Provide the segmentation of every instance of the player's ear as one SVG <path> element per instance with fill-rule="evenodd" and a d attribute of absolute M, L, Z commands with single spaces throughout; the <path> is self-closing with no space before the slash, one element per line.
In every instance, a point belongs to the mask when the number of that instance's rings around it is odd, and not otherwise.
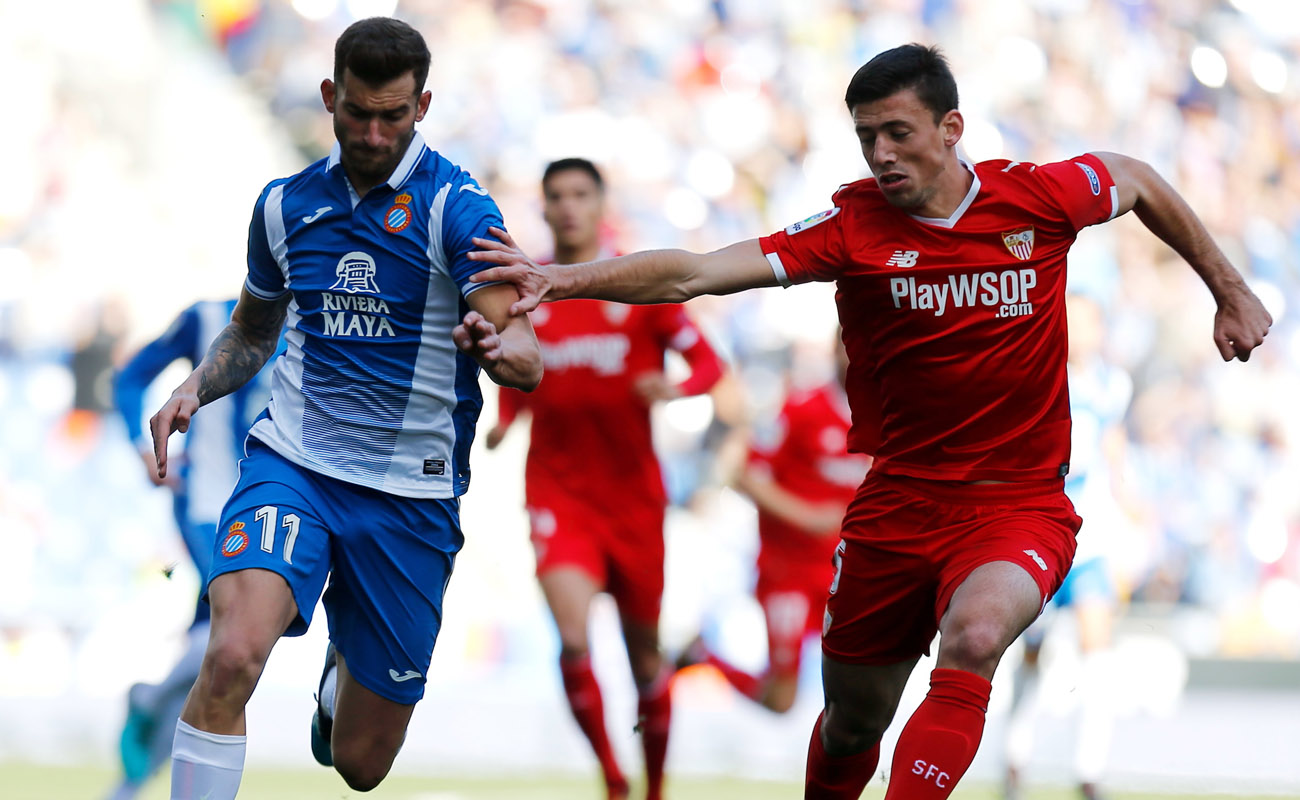
<path fill-rule="evenodd" d="M 327 78 L 322 80 L 320 88 L 321 90 L 321 95 L 325 109 L 331 114 L 335 112 L 336 86 L 332 79 Z"/>
<path fill-rule="evenodd" d="M 431 102 L 431 91 L 425 90 L 419 97 L 417 103 L 417 110 L 415 118 L 417 122 L 422 120 L 426 114 Z"/>
<path fill-rule="evenodd" d="M 941 120 L 940 125 L 945 146 L 954 148 L 964 132 L 964 119 L 960 111 L 955 108 L 947 112 Z"/>

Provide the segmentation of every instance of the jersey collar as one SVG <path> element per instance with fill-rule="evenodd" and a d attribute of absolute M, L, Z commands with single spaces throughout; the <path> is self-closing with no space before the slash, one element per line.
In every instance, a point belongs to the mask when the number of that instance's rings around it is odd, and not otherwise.
<path fill-rule="evenodd" d="M 400 189 L 418 164 L 426 148 L 425 142 L 421 134 L 416 130 L 405 154 L 386 182 L 394 190 Z M 329 172 L 341 163 L 341 147 L 336 140 L 332 147 L 325 169 Z"/>
<path fill-rule="evenodd" d="M 909 215 L 918 221 L 926 224 L 949 229 L 953 228 L 961 218 L 977 196 L 981 186 L 981 182 L 978 174 L 970 163 L 959 157 L 959 162 L 965 169 L 971 173 L 973 180 L 967 194 L 961 203 L 948 218 L 933 218 L 914 215 Z"/>

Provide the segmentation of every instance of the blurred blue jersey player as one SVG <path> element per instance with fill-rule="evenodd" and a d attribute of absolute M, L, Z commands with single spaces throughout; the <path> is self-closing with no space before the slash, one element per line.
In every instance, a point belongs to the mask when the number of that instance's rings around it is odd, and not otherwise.
<path fill-rule="evenodd" d="M 540 352 L 528 318 L 507 313 L 518 294 L 511 285 L 472 284 L 468 278 L 482 268 L 465 256 L 490 227 L 502 225 L 497 205 L 470 175 L 427 147 L 413 128 L 428 110 L 432 95 L 423 89 L 431 58 L 421 35 L 401 21 L 373 17 L 351 25 L 336 42 L 334 75 L 320 86 L 338 141 L 332 154 L 292 177 L 271 182 L 256 201 L 249 233 L 248 276 L 230 323 L 201 363 L 151 421 L 160 476 L 166 476 L 166 439 L 204 405 L 237 389 L 260 369 L 272 350 L 282 321 L 287 319 L 285 355 L 274 366 L 270 405 L 251 429 L 238 482 L 221 515 L 207 592 L 212 608 L 210 644 L 178 724 L 173 747 L 171 797 L 175 800 L 232 800 L 238 791 L 245 753 L 245 706 L 279 636 L 304 633 L 323 589 L 330 639 L 313 732 L 313 753 L 361 792 L 381 782 L 400 748 L 415 703 L 421 698 L 442 613 L 442 597 L 462 540 L 458 498 L 469 486 L 468 456 L 481 403 L 477 377 L 481 366 L 499 384 L 532 390 L 542 375 Z"/>
<path fill-rule="evenodd" d="M 158 477 L 152 446 L 143 429 L 144 394 L 163 370 L 179 359 L 198 365 L 212 342 L 230 321 L 236 300 L 200 301 L 186 308 L 161 336 L 145 345 L 114 375 L 114 404 L 125 422 L 129 438 L 142 455 L 150 482 L 172 488 L 175 521 L 201 581 L 206 581 L 211 563 L 218 520 L 224 503 L 235 483 L 244 440 L 255 417 L 265 408 L 269 395 L 270 363 L 241 389 L 212 403 L 188 430 L 179 466 L 164 480 Z M 183 655 L 159 684 L 136 683 L 129 692 L 127 717 L 120 740 L 124 776 L 110 800 L 127 800 L 136 796 L 146 779 L 168 757 L 179 711 L 197 675 L 208 639 L 210 606 L 199 598 Z"/>

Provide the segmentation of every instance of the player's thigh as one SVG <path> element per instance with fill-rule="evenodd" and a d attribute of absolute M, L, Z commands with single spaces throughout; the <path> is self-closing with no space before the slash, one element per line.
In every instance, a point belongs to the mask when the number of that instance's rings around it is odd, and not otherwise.
<path fill-rule="evenodd" d="M 607 531 L 604 541 L 608 562 L 607 590 L 616 601 L 622 618 L 643 628 L 657 630 L 663 593 L 665 548 L 663 535 L 664 511 L 662 507 L 631 504 L 618 518 L 604 518 L 602 528 Z"/>
<path fill-rule="evenodd" d="M 837 551 L 837 565 L 825 608 L 822 630 L 824 656 L 848 664 L 878 665 L 899 663 L 926 654 L 937 631 L 935 612 L 935 584 L 932 566 L 923 549 L 910 550 L 890 542 L 845 538 Z"/>
<path fill-rule="evenodd" d="M 278 634 L 298 635 L 306 631 L 330 568 L 330 531 L 320 509 L 328 507 L 321 499 L 313 477 L 306 470 L 283 459 L 267 447 L 250 438 L 247 457 L 241 461 L 239 481 L 224 508 L 218 524 L 206 592 L 212 607 L 214 638 L 223 625 L 222 619 L 235 611 L 245 615 L 272 617 Z M 285 599 L 294 611 L 287 621 L 276 618 L 281 614 Z M 272 606 L 263 592 L 281 598 Z"/>
<path fill-rule="evenodd" d="M 585 651 L 588 647 L 587 624 L 592 601 L 601 588 L 587 571 L 577 566 L 560 563 L 540 573 L 538 579 L 549 609 L 556 623 L 562 646 L 567 651 Z"/>
<path fill-rule="evenodd" d="M 349 668 L 346 658 L 340 654 L 338 658 L 337 691 L 331 746 L 337 764 L 357 766 L 378 761 L 385 773 L 402 746 L 415 703 L 400 703 L 377 694 L 357 681 Z"/>
<path fill-rule="evenodd" d="M 422 697 L 433 650 L 441 626 L 443 597 L 458 553 L 463 544 L 458 499 L 420 499 L 395 496 L 360 486 L 338 482 L 332 487 L 332 571 L 324 599 L 331 639 L 338 653 L 346 659 L 351 676 L 366 689 L 397 704 L 413 704 Z"/>

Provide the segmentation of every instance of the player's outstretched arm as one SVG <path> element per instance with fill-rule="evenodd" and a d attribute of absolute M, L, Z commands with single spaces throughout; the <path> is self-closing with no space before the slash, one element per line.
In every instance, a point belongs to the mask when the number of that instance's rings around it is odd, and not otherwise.
<path fill-rule="evenodd" d="M 748 496 L 759 510 L 772 515 L 814 537 L 838 535 L 846 508 L 841 504 L 809 502 L 778 484 L 766 470 L 749 465 L 741 473 L 736 482 L 736 488 Z"/>
<path fill-rule="evenodd" d="M 497 385 L 532 391 L 542 379 L 543 366 L 540 348 L 530 321 L 526 315 L 512 316 L 509 310 L 517 295 L 512 286 L 504 284 L 484 287 L 468 294 L 467 301 L 471 308 L 461 323 L 453 329 L 452 336 L 457 348 L 475 359 Z"/>
<path fill-rule="evenodd" d="M 778 280 L 755 238 L 705 254 L 673 249 L 645 251 L 618 257 L 571 265 L 539 265 L 522 251 L 506 231 L 494 228 L 489 231 L 501 241 L 477 238 L 473 240 L 480 249 L 469 254 L 470 259 L 498 266 L 483 270 L 470 279 L 476 282 L 506 281 L 515 285 L 520 299 L 509 308 L 512 316 L 533 310 L 541 302 L 572 298 L 595 298 L 634 304 L 675 303 L 705 294 L 723 295 L 752 288 L 778 285 Z"/>
<path fill-rule="evenodd" d="M 260 300 L 244 289 L 233 312 L 231 321 L 213 341 L 204 358 L 191 374 L 172 394 L 168 401 L 149 421 L 159 478 L 165 478 L 167 470 L 167 439 L 173 431 L 187 432 L 193 414 L 202 406 L 239 389 L 257 374 L 276 350 L 290 295 L 274 301 Z"/>
<path fill-rule="evenodd" d="M 1115 153 L 1094 153 L 1108 169 L 1118 189 L 1119 205 L 1116 215 L 1133 210 L 1145 226 L 1177 252 L 1200 276 L 1210 290 L 1218 306 L 1214 327 L 1214 341 L 1225 362 L 1236 358 L 1246 362 L 1254 348 L 1262 343 L 1272 323 L 1272 317 L 1219 248 L 1197 216 L 1179 194 L 1148 163 Z"/>

